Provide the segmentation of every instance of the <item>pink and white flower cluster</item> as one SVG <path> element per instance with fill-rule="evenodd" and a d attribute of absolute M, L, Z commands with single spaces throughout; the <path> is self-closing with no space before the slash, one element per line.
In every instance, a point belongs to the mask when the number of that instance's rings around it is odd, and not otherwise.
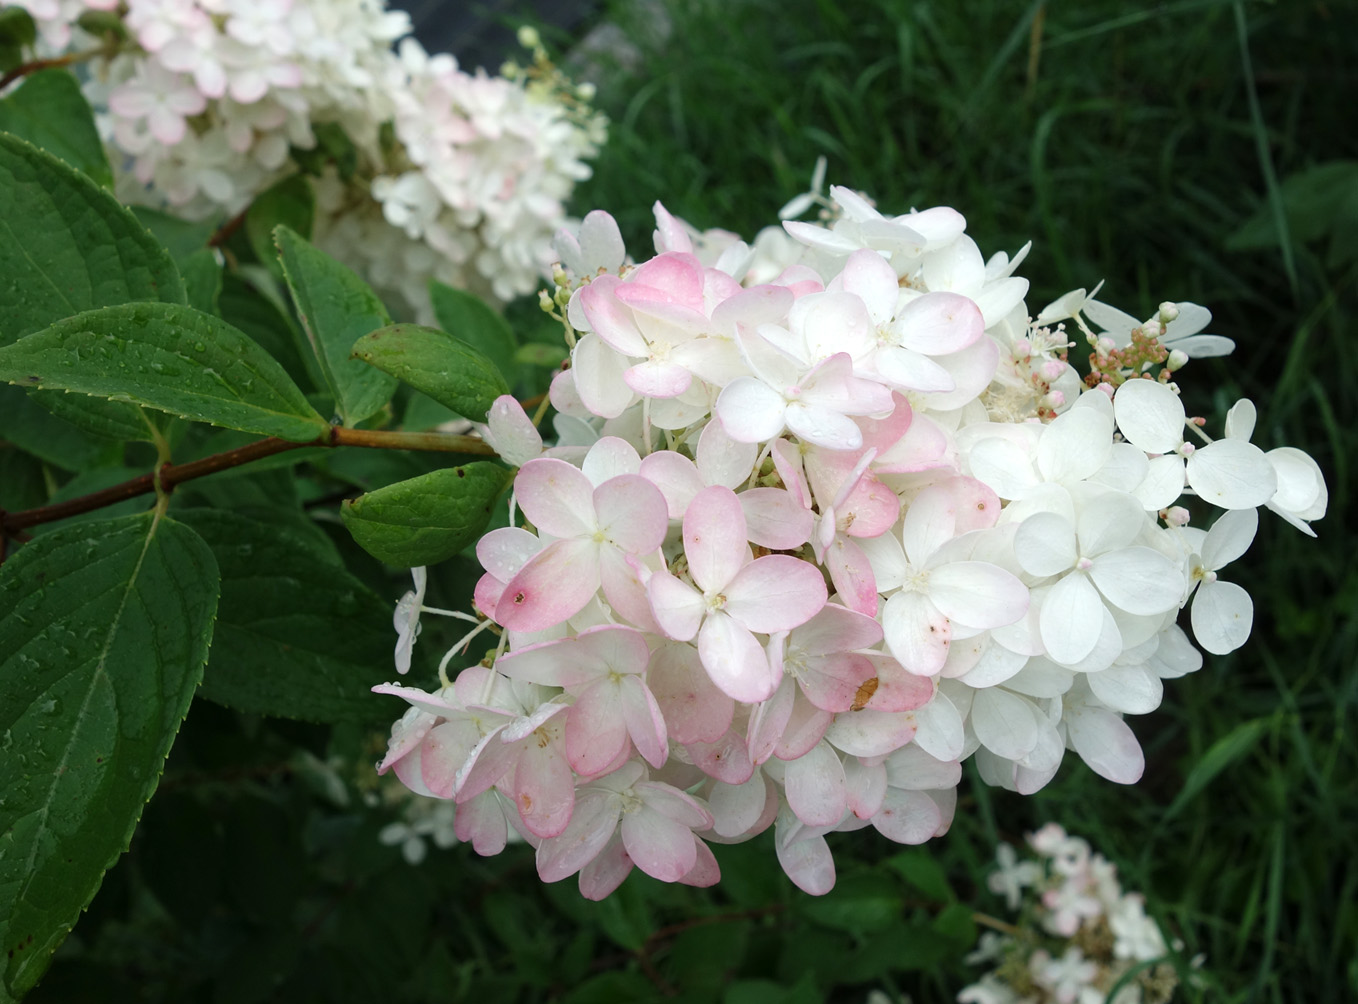
<path fill-rule="evenodd" d="M 657 205 L 656 256 L 633 266 L 611 217 L 597 211 L 557 240 L 562 263 L 555 297 L 573 355 L 550 389 L 562 439 L 549 448 L 516 401 L 499 399 L 482 433 L 518 471 L 509 526 L 489 532 L 476 547 L 485 572 L 474 593 L 482 630 L 500 634 L 493 653 L 432 693 L 390 684 L 376 689 L 410 701 L 383 764 L 414 790 L 458 803 L 458 836 L 494 854 L 514 829 L 535 845 L 540 876 L 551 882 L 577 873 L 585 896 L 606 896 L 634 866 L 662 880 L 707 884 L 718 878 L 709 843 L 746 840 L 772 826 L 777 856 L 793 882 L 811 894 L 828 891 L 836 874 L 826 834 L 872 826 L 895 842 L 918 844 L 949 829 L 963 760 L 973 755 L 986 782 L 1029 793 L 1048 783 L 1069 749 L 1107 779 L 1131 784 L 1143 773 L 1142 749 L 1122 716 L 1154 710 L 1166 680 L 1198 669 L 1202 659 L 1176 620 L 1183 605 L 1202 647 L 1224 653 L 1245 642 L 1252 615 L 1247 593 L 1217 575 L 1250 544 L 1262 504 L 1301 526 L 1325 511 L 1324 479 L 1305 453 L 1251 446 L 1252 406 L 1237 404 L 1223 438 L 1195 449 L 1175 385 L 1145 375 L 1110 337 L 1086 329 L 1081 291 L 1030 317 L 1016 257 L 983 258 L 958 212 L 944 207 L 887 218 L 852 191 L 832 189 L 840 214 L 827 226 L 786 223 L 798 253 L 777 267 L 728 234 L 696 235 Z M 1068 316 L 1102 356 L 1099 384 L 1088 388 L 1066 361 Z M 410 598 L 397 620 L 407 661 L 422 599 Z M 1206 531 L 1191 526 L 1183 495 L 1221 511 Z M 1141 330 L 1131 343 L 1141 353 L 1155 340 Z"/>
<path fill-rule="evenodd" d="M 990 964 L 992 970 L 957 995 L 960 1004 L 1160 1004 L 1170 999 L 1179 980 L 1172 964 L 1146 966 L 1140 964 L 1164 959 L 1170 951 L 1156 922 L 1146 914 L 1143 895 L 1122 892 L 1115 867 L 1082 838 L 1070 836 L 1058 825 L 1050 822 L 1026 838 L 1037 859 L 1020 859 L 1011 844 L 1001 844 L 997 850 L 997 869 L 987 879 L 991 891 L 1004 897 L 1011 912 L 1020 912 L 1019 922 L 1004 933 L 986 932 L 967 962 Z M 1140 970 L 1112 996 L 1108 994 L 1132 968 Z"/>
<path fill-rule="evenodd" d="M 465 72 L 449 54 L 430 56 L 411 38 L 408 14 L 386 8 L 385 0 L 123 0 L 20 0 L 40 26 L 47 46 L 87 48 L 96 42 L 74 25 L 83 14 L 96 10 L 120 17 L 128 39 L 94 64 L 86 91 L 96 109 L 124 201 L 161 206 L 192 220 L 235 215 L 271 185 L 299 170 L 293 153 L 318 147 L 317 127 L 337 126 L 355 147 L 354 173 L 332 170 L 317 181 L 317 243 L 362 272 L 383 292 L 400 298 L 423 321 L 432 321 L 428 292 L 431 277 L 503 301 L 533 290 L 550 271 L 552 234 L 565 220 L 564 204 L 604 140 L 605 120 L 588 108 L 589 88 L 572 86 L 550 63 L 532 31 L 522 36 L 534 51 L 534 65 L 499 76 Z"/>
<path fill-rule="evenodd" d="M 576 183 L 591 176 L 589 163 L 605 141 L 605 119 L 589 108 L 590 85 L 573 86 L 550 62 L 535 32 L 525 29 L 519 38 L 535 55 L 530 67 L 507 64 L 504 77 L 464 71 L 450 54 L 428 55 L 414 38 L 404 39 L 388 63 L 381 86 L 391 103 L 390 117 L 398 150 L 385 153 L 376 167 L 367 201 L 357 206 L 337 178 L 327 179 L 318 192 L 323 211 L 316 241 L 329 252 L 356 265 L 382 291 L 398 296 L 426 323 L 432 322 L 427 289 L 432 278 L 500 303 L 533 291 L 551 270 L 553 233 L 565 222 L 565 205 Z"/>

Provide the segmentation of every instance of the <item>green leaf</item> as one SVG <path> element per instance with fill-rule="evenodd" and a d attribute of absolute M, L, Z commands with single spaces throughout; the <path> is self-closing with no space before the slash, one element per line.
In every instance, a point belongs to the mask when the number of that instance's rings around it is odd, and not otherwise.
<path fill-rule="evenodd" d="M 217 599 L 218 573 L 211 551 L 195 533 L 171 520 L 148 514 L 53 532 L 25 545 L 0 571 L 0 743 L 0 988 L 17 998 L 37 983 L 55 950 L 95 894 L 104 873 L 122 853 L 163 768 L 164 761 L 200 679 L 207 656 Z"/>
<path fill-rule="evenodd" d="M 886 860 L 885 864 L 931 900 L 942 903 L 949 903 L 956 900 L 945 873 L 928 847 L 916 847 L 903 850 Z"/>
<path fill-rule="evenodd" d="M 219 315 L 219 301 L 223 284 L 223 269 L 213 249 L 202 247 L 181 260 L 181 271 L 186 290 L 188 305 L 205 313 Z"/>
<path fill-rule="evenodd" d="M 279 362 L 293 380 L 303 387 L 312 386 L 312 376 L 304 362 L 300 349 L 304 340 L 291 318 L 280 305 L 252 284 L 231 273 L 226 273 L 223 278 L 222 290 L 218 298 L 219 316 L 249 336 Z"/>
<path fill-rule="evenodd" d="M 514 358 L 516 362 L 545 368 L 552 368 L 559 367 L 569 355 L 569 351 L 563 346 L 553 345 L 537 342 L 531 342 L 519 348 L 515 353 Z"/>
<path fill-rule="evenodd" d="M 113 176 L 94 122 L 93 113 L 75 78 L 69 71 L 48 68 L 24 78 L 23 84 L 0 101 L 0 130 L 14 134 L 68 163 L 105 188 L 112 188 Z"/>
<path fill-rule="evenodd" d="M 1163 815 L 1165 821 L 1172 819 L 1197 796 L 1223 771 L 1250 753 L 1269 727 L 1271 719 L 1259 718 L 1242 722 L 1213 744 L 1189 772 L 1183 787 Z"/>
<path fill-rule="evenodd" d="M 511 327 L 505 318 L 476 296 L 431 279 L 430 286 L 431 303 L 440 327 L 446 332 L 466 342 L 491 360 L 509 384 L 513 384 L 518 374 L 518 361 L 516 357 L 517 340 Z"/>
<path fill-rule="evenodd" d="M 509 386 L 492 361 L 465 342 L 439 330 L 411 324 L 397 324 L 368 333 L 354 345 L 353 356 L 399 379 L 468 419 L 484 422 L 487 411 L 497 397 L 509 393 Z"/>
<path fill-rule="evenodd" d="M 316 176 L 322 175 L 327 165 L 333 164 L 341 180 L 347 181 L 353 177 L 358 165 L 358 150 L 348 133 L 338 122 L 312 123 L 316 145 L 308 149 L 292 147 L 291 158 L 307 173 Z"/>
<path fill-rule="evenodd" d="M 276 276 L 282 276 L 282 271 L 273 237 L 275 229 L 282 224 L 309 240 L 313 228 L 315 215 L 315 195 L 311 182 L 304 176 L 297 174 L 283 179 L 259 195 L 247 211 L 244 226 L 245 236 L 258 261 Z"/>
<path fill-rule="evenodd" d="M 400 568 L 438 563 L 458 553 L 480 536 L 489 520 L 496 499 L 509 484 L 511 472 L 492 462 L 479 461 L 460 467 L 444 469 L 394 484 L 345 502 L 341 509 L 342 520 L 359 545 L 383 562 Z"/>
<path fill-rule="evenodd" d="M 118 401 L 107 400 L 53 390 L 33 390 L 28 394 L 31 400 L 57 417 L 89 433 L 120 442 L 142 441 L 153 442 L 154 438 L 143 411 L 136 405 Z"/>
<path fill-rule="evenodd" d="M 892 883 L 882 881 L 880 876 L 859 873 L 841 878 L 831 892 L 822 897 L 804 899 L 799 905 L 799 910 L 813 921 L 830 928 L 860 934 L 882 928 L 898 917 L 903 907 L 902 899 Z"/>
<path fill-rule="evenodd" d="M 133 205 L 131 212 L 169 253 L 173 260 L 179 261 L 200 250 L 206 248 L 217 229 L 217 222 L 212 219 L 201 221 L 189 221 L 152 208 Z"/>
<path fill-rule="evenodd" d="M 22 64 L 25 49 L 33 46 L 36 39 L 36 26 L 31 16 L 23 7 L 8 6 L 0 9 L 0 73 L 4 73 Z"/>
<path fill-rule="evenodd" d="M 221 320 L 188 307 L 167 304 L 131 303 L 93 310 L 62 321 L 0 349 L 0 380 L 35 387 L 60 389 L 125 401 L 219 426 L 297 441 L 308 441 L 326 433 L 329 427 L 275 360 L 247 336 Z"/>
<path fill-rule="evenodd" d="M 198 532 L 213 550 L 221 573 L 222 591 L 213 645 L 202 689 L 203 697 L 244 712 L 326 722 L 379 720 L 388 716 L 385 702 L 371 694 L 371 687 L 391 678 L 395 636 L 391 625 L 392 607 L 327 556 L 319 555 L 315 540 L 284 524 L 265 522 L 222 510 L 198 509 L 177 511 L 175 517 Z"/>
<path fill-rule="evenodd" d="M 356 341 L 362 336 L 391 324 L 389 313 L 367 284 L 348 268 L 314 247 L 286 226 L 279 226 L 273 234 L 282 260 L 284 276 L 314 352 L 346 426 L 352 426 L 384 408 L 397 387 L 397 379 L 350 357 Z"/>
<path fill-rule="evenodd" d="M 119 462 L 122 450 L 106 437 L 90 435 L 88 430 L 76 426 L 36 404 L 19 388 L 0 384 L 0 437 L 46 462 L 67 471 L 76 472 L 95 466 Z"/>
<path fill-rule="evenodd" d="M 182 282 L 167 252 L 111 194 L 64 162 L 15 137 L 0 134 L 0 270 L 7 292 L 0 300 L 0 346 L 90 308 L 137 301 L 186 302 Z"/>

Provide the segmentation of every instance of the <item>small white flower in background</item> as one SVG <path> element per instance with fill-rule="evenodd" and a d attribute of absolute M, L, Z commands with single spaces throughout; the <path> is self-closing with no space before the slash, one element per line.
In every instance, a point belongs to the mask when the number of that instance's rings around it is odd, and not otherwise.
<path fill-rule="evenodd" d="M 992 969 L 956 995 L 960 1004 L 1104 1004 L 1112 988 L 1135 969 L 1137 973 L 1120 986 L 1116 1004 L 1162 1004 L 1171 998 L 1178 979 L 1174 966 L 1163 960 L 1170 951 L 1155 921 L 1146 914 L 1143 895 L 1122 892 L 1114 866 L 1091 848 L 1087 840 L 1067 834 L 1061 826 L 1051 822 L 1028 836 L 1028 845 L 1037 857 L 1020 860 L 1013 846 L 1001 843 L 996 854 L 998 869 L 989 876 L 989 888 L 1005 895 L 1010 910 L 1020 914 L 1014 925 L 1003 924 L 1003 933 L 983 932 L 979 949 L 966 958 L 970 964 L 988 964 Z"/>

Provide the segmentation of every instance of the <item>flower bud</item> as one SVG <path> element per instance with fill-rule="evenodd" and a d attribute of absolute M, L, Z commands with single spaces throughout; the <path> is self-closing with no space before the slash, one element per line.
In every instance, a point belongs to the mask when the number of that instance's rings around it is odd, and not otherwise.
<path fill-rule="evenodd" d="M 535 50 L 541 46 L 541 39 L 537 30 L 530 25 L 524 25 L 519 28 L 517 34 L 517 39 L 520 45 L 525 48 Z"/>
<path fill-rule="evenodd" d="M 1166 365 L 1171 372 L 1176 371 L 1184 366 L 1189 360 L 1188 354 L 1179 349 L 1175 349 L 1170 352 L 1167 360 Z"/>
<path fill-rule="evenodd" d="M 1173 526 L 1184 526 L 1189 522 L 1191 515 L 1187 509 L 1181 506 L 1173 506 L 1163 511 L 1161 515 L 1167 524 Z"/>
<path fill-rule="evenodd" d="M 1158 317 L 1161 323 L 1166 325 L 1178 318 L 1179 312 L 1177 306 L 1173 303 L 1166 301 L 1160 304 L 1158 308 Z"/>

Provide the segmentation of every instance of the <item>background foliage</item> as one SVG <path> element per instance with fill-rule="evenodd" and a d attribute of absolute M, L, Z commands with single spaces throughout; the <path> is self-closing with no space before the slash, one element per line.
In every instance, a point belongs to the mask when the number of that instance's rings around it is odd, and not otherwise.
<path fill-rule="evenodd" d="M 1108 0 L 1071 4 L 673 0 L 661 20 L 621 2 L 611 15 L 643 49 L 631 66 L 600 62 L 600 102 L 614 120 L 612 139 L 575 206 L 613 211 L 635 253 L 648 250 L 653 200 L 700 227 L 721 226 L 749 236 L 806 184 L 817 155 L 828 157 L 830 181 L 869 191 L 886 211 L 948 203 L 962 209 L 983 251 L 1014 250 L 1032 238 L 1030 307 L 1107 277 L 1104 300 L 1144 317 L 1163 299 L 1203 302 L 1240 348 L 1231 360 L 1194 362 L 1183 374 L 1191 411 L 1219 413 L 1242 393 L 1260 406 L 1259 445 L 1302 444 L 1321 462 L 1331 489 L 1330 513 L 1313 544 L 1276 519 L 1261 520 L 1260 543 L 1244 560 L 1257 610 L 1252 643 L 1171 686 L 1162 710 L 1131 722 L 1147 750 L 1148 776 L 1131 790 L 1107 784 L 1073 761 L 1044 792 L 1029 799 L 966 784 L 953 832 L 922 849 L 901 849 L 868 832 L 837 836 L 838 887 L 818 901 L 791 890 L 765 840 L 717 851 L 725 878 L 713 891 L 664 886 L 636 874 L 606 903 L 583 903 L 571 882 L 541 887 L 527 849 L 481 860 L 466 847 L 435 850 L 416 868 L 377 835 L 397 815 L 370 770 L 399 706 L 375 698 L 335 726 L 293 722 L 195 701 L 129 851 L 112 871 L 31 1001 L 616 1001 L 861 1001 L 871 987 L 947 1002 L 970 977 L 960 958 L 975 941 L 971 909 L 1002 912 L 982 881 L 995 844 L 1051 818 L 1105 852 L 1184 946 L 1183 959 L 1206 955 L 1198 984 L 1181 988 L 1181 1000 L 1334 1001 L 1358 992 L 1358 754 L 1351 736 L 1358 695 L 1358 592 L 1349 464 L 1358 451 L 1352 335 L 1358 302 L 1358 144 L 1347 111 L 1358 97 L 1354 4 L 1187 1 L 1134 8 Z M 409 581 L 359 550 L 339 525 L 339 499 L 447 466 L 425 455 L 351 450 L 246 468 L 180 487 L 177 502 L 232 507 L 241 527 L 220 515 L 176 515 L 214 546 L 224 586 L 216 644 L 247 657 L 270 641 L 244 630 L 268 600 L 250 576 L 269 569 L 267 554 L 245 551 L 259 506 L 290 500 L 298 526 L 268 537 L 269 548 L 310 554 L 314 577 L 291 588 L 319 590 L 338 558 L 353 582 L 323 602 L 352 610 L 353 645 L 311 654 L 323 664 L 366 663 L 373 682 L 389 675 L 382 613 Z M 41 461 L 0 448 L 0 507 L 12 510 L 92 489 L 146 469 L 154 453 L 100 454 L 101 441 L 66 429 L 42 437 Z M 196 299 L 261 340 L 291 323 L 236 275 Z M 430 604 L 465 607 L 474 567 L 461 557 L 431 570 Z M 444 417 L 434 402 L 403 392 L 397 403 L 409 428 Z M 510 314 L 522 341 L 549 337 L 530 304 Z M 429 623 L 417 651 L 427 680 L 442 625 Z M 274 352 L 300 383 L 306 364 L 284 339 Z M 198 429 L 203 453 L 226 448 L 235 434 Z M 517 390 L 542 379 L 520 352 Z"/>

